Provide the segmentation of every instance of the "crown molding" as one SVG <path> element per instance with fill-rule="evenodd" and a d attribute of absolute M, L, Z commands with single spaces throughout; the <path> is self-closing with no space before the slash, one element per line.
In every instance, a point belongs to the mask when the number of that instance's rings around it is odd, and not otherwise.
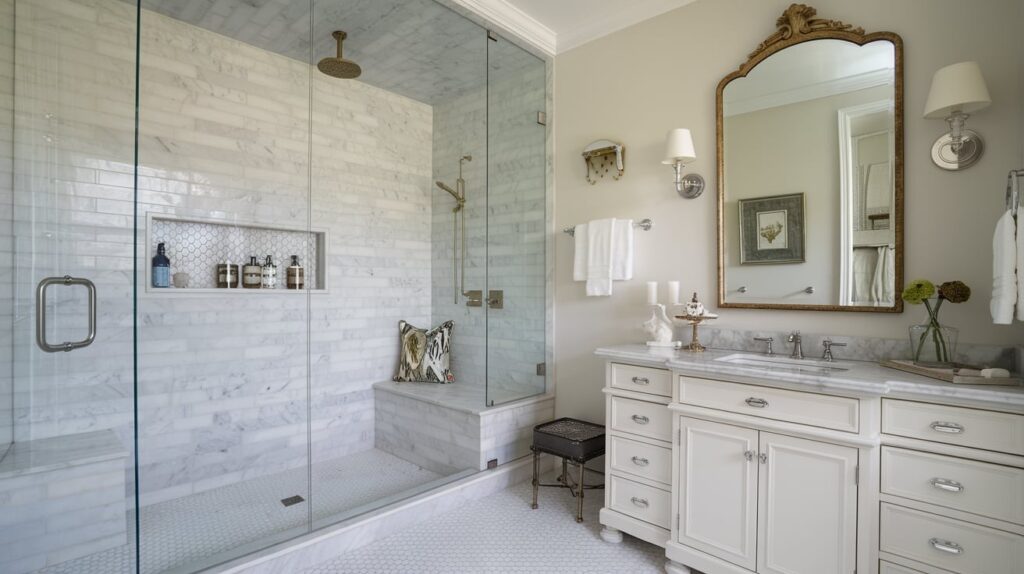
<path fill-rule="evenodd" d="M 615 11 L 606 13 L 601 17 L 593 20 L 587 21 L 569 31 L 557 34 L 557 52 L 562 53 L 604 36 L 608 35 L 691 3 L 697 0 L 648 0 L 642 3 L 628 2 L 620 2 L 621 7 Z"/>
<path fill-rule="evenodd" d="M 724 102 L 723 116 L 728 117 L 752 112 L 851 92 L 894 83 L 894 69 L 888 68 L 834 79 L 814 84 L 801 86 L 781 91 L 759 95 L 743 99 Z"/>
<path fill-rule="evenodd" d="M 555 56 L 557 47 L 557 35 L 554 31 L 511 4 L 506 0 L 453 0 L 454 3 L 470 11 L 503 28 L 508 32 L 527 42 L 548 56 Z"/>

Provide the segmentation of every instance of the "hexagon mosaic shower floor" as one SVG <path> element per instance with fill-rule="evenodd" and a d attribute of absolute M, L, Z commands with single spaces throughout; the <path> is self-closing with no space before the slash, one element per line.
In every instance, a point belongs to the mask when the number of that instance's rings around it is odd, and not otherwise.
<path fill-rule="evenodd" d="M 526 482 L 471 503 L 305 571 L 301 574 L 436 574 L 627 574 L 662 573 L 665 561 L 664 549 L 628 536 L 619 544 L 607 544 L 599 536 L 598 512 L 603 503 L 603 490 L 588 490 L 584 508 L 584 524 L 574 522 L 575 502 L 566 490 L 547 488 L 541 489 L 539 510 L 530 510 L 532 487 Z"/>

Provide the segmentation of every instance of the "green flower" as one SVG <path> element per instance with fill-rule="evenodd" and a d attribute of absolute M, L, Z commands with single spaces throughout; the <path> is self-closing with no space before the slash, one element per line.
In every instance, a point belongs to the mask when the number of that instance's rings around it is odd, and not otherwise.
<path fill-rule="evenodd" d="M 946 299 L 952 303 L 961 303 L 969 300 L 971 293 L 971 289 L 964 283 L 960 281 L 953 281 L 943 283 L 939 286 L 938 290 L 940 298 Z"/>
<path fill-rule="evenodd" d="M 934 295 L 936 291 L 934 284 L 927 280 L 919 279 L 909 283 L 902 293 L 902 299 L 908 303 L 913 304 L 920 304 Z"/>

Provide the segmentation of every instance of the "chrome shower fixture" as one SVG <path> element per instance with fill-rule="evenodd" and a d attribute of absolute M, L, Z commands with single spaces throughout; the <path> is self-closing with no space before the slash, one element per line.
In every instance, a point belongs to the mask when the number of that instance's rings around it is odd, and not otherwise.
<path fill-rule="evenodd" d="M 466 236 L 464 207 L 466 202 L 465 183 L 462 172 L 464 163 L 472 161 L 472 155 L 466 154 L 459 159 L 459 175 L 454 189 L 440 181 L 434 181 L 437 186 L 451 195 L 456 201 L 456 205 L 453 209 L 453 259 L 452 265 L 453 279 L 454 303 L 459 304 L 459 293 L 466 297 L 465 284 Z M 461 211 L 461 249 L 457 251 L 454 247 L 459 243 L 459 215 Z M 479 303 L 479 299 L 472 299 L 469 301 Z M 458 290 L 454 289 L 458 285 Z M 459 270 L 461 266 L 461 275 Z"/>

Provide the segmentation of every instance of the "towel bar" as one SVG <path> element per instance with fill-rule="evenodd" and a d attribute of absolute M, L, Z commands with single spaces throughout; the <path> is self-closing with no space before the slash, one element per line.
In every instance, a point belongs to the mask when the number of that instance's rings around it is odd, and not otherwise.
<path fill-rule="evenodd" d="M 653 222 L 650 218 L 646 218 L 633 223 L 634 227 L 639 228 L 644 231 L 649 231 L 653 226 Z M 563 232 L 569 235 L 574 237 L 575 233 L 575 226 L 563 228 Z"/>

